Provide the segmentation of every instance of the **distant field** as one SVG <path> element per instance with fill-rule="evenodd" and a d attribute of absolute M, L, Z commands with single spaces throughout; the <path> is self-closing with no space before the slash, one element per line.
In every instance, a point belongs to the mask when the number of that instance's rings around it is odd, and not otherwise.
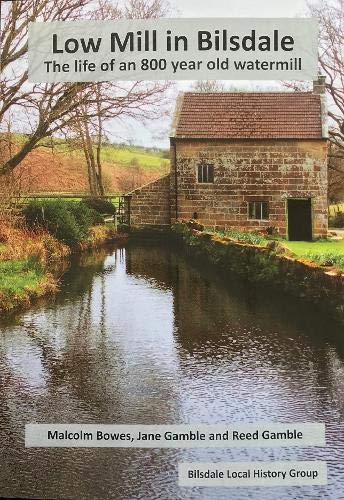
<path fill-rule="evenodd" d="M 76 143 L 54 138 L 53 141 L 45 138 L 44 147 L 39 147 L 28 154 L 21 164 L 20 179 L 23 192 L 40 193 L 87 193 L 89 189 L 88 180 L 87 165 L 82 149 L 76 149 Z M 147 184 L 168 173 L 169 167 L 168 151 L 155 148 L 148 148 L 123 144 L 105 144 L 102 149 L 102 160 L 104 187 L 107 193 L 115 194 L 120 193 L 127 193 L 140 186 Z M 27 138 L 22 134 L 12 134 L 13 143 L 20 144 Z"/>
<path fill-rule="evenodd" d="M 20 202 L 23 205 L 25 205 L 33 200 L 41 201 L 54 199 L 53 200 L 59 199 L 77 202 L 81 201 L 86 198 L 83 196 L 73 195 L 69 193 L 64 193 L 56 192 L 54 193 L 38 193 L 30 194 L 23 196 Z M 114 204 L 118 209 L 120 201 L 120 196 L 116 194 L 109 194 L 111 195 L 106 195 L 106 199 Z M 1 252 L 1 244 L 0 246 L 0 254 Z"/>
<path fill-rule="evenodd" d="M 139 146 L 132 146 L 120 144 L 106 144 L 102 146 L 101 156 L 102 162 L 115 163 L 121 166 L 129 167 L 134 166 L 138 166 L 148 170 L 167 170 L 169 165 L 169 159 L 164 157 L 167 153 L 163 150 L 146 148 Z M 56 153 L 68 154 L 72 154 L 78 157 L 83 157 L 83 153 L 81 149 L 76 149 L 74 144 L 66 141 L 62 139 L 54 138 L 52 144 Z M 22 143 L 26 137 L 22 134 L 13 134 L 18 142 L 18 143 Z M 45 146 L 51 146 L 51 139 L 44 141 Z"/>
<path fill-rule="evenodd" d="M 167 168 L 169 164 L 169 159 L 163 158 L 163 153 L 160 151 L 142 150 L 141 148 L 133 147 L 117 147 L 113 145 L 107 145 L 102 148 L 102 157 L 104 161 L 111 162 L 116 162 L 126 166 L 134 166 L 137 164 L 144 168 L 153 169 Z"/>

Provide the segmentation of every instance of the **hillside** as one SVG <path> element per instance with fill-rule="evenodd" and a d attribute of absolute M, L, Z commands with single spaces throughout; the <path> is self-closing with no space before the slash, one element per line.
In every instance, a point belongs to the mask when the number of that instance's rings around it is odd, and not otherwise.
<path fill-rule="evenodd" d="M 55 140 L 53 144 L 47 144 L 31 152 L 16 170 L 16 175 L 20 183 L 22 192 L 88 192 L 87 169 L 86 162 L 82 150 L 77 149 L 61 140 Z M 166 151 L 156 150 L 135 146 L 107 144 L 102 149 L 102 157 L 104 185 L 107 192 L 127 192 L 167 173 L 169 169 L 169 162 Z M 22 136 L 16 135 L 16 143 L 23 140 Z"/>

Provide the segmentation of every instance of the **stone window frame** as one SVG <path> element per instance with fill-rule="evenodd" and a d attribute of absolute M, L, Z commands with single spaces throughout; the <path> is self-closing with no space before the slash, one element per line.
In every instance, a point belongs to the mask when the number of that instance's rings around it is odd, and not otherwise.
<path fill-rule="evenodd" d="M 199 184 L 214 184 L 214 164 L 210 162 L 202 161 L 197 164 L 196 169 L 196 182 Z M 207 175 L 206 173 L 207 180 L 203 181 L 204 180 L 200 180 L 200 168 L 202 168 L 202 179 L 204 175 L 204 167 L 207 167 Z M 209 167 L 211 170 L 211 174 L 209 175 Z M 209 176 L 213 180 L 208 180 Z"/>
<path fill-rule="evenodd" d="M 258 200 L 260 199 L 254 200 L 255 199 L 247 201 L 247 214 L 248 220 L 263 221 L 269 221 L 270 219 L 269 215 L 270 209 L 269 211 L 270 206 L 268 205 L 270 205 L 268 200 Z M 260 217 L 256 217 L 257 213 L 256 212 L 256 204 L 260 204 L 261 205 L 260 210 Z M 250 205 L 254 204 L 254 217 L 250 217 Z M 266 206 L 266 213 L 267 217 L 263 217 L 263 204 L 267 205 Z"/>

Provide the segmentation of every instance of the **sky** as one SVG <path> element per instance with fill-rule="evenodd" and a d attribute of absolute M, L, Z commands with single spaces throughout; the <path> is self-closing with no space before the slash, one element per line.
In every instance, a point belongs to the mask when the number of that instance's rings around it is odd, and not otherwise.
<path fill-rule="evenodd" d="M 172 17 L 194 18 L 199 17 L 217 17 L 221 18 L 230 17 L 299 17 L 307 15 L 307 7 L 306 0 L 171 0 L 172 9 L 175 13 Z M 171 96 L 171 111 L 170 116 L 151 123 L 141 124 L 137 122 L 120 122 L 112 125 L 109 131 L 113 140 L 118 141 L 124 141 L 148 147 L 152 146 L 165 148 L 169 147 L 169 130 L 176 94 L 180 91 L 189 90 L 195 82 L 191 81 L 180 81 L 175 84 L 174 90 Z M 271 81 L 266 82 L 246 81 L 229 81 L 224 83 L 230 85 L 234 84 L 240 88 L 245 88 L 249 89 L 256 85 L 280 88 L 280 83 Z"/>
<path fill-rule="evenodd" d="M 172 0 L 174 6 L 180 11 L 180 17 L 293 17 L 296 15 L 304 15 L 306 11 L 306 0 L 212 0 Z"/>

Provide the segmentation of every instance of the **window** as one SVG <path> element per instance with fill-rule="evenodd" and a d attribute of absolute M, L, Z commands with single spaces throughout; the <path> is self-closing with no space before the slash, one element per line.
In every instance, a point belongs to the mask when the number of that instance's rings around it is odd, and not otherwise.
<path fill-rule="evenodd" d="M 210 164 L 205 164 L 201 163 L 203 164 L 198 165 L 198 182 L 201 183 L 213 183 L 214 181 L 214 166 Z"/>
<path fill-rule="evenodd" d="M 261 220 L 265 220 L 269 218 L 269 205 L 267 201 L 254 201 L 248 203 L 248 213 L 249 219 Z"/>

